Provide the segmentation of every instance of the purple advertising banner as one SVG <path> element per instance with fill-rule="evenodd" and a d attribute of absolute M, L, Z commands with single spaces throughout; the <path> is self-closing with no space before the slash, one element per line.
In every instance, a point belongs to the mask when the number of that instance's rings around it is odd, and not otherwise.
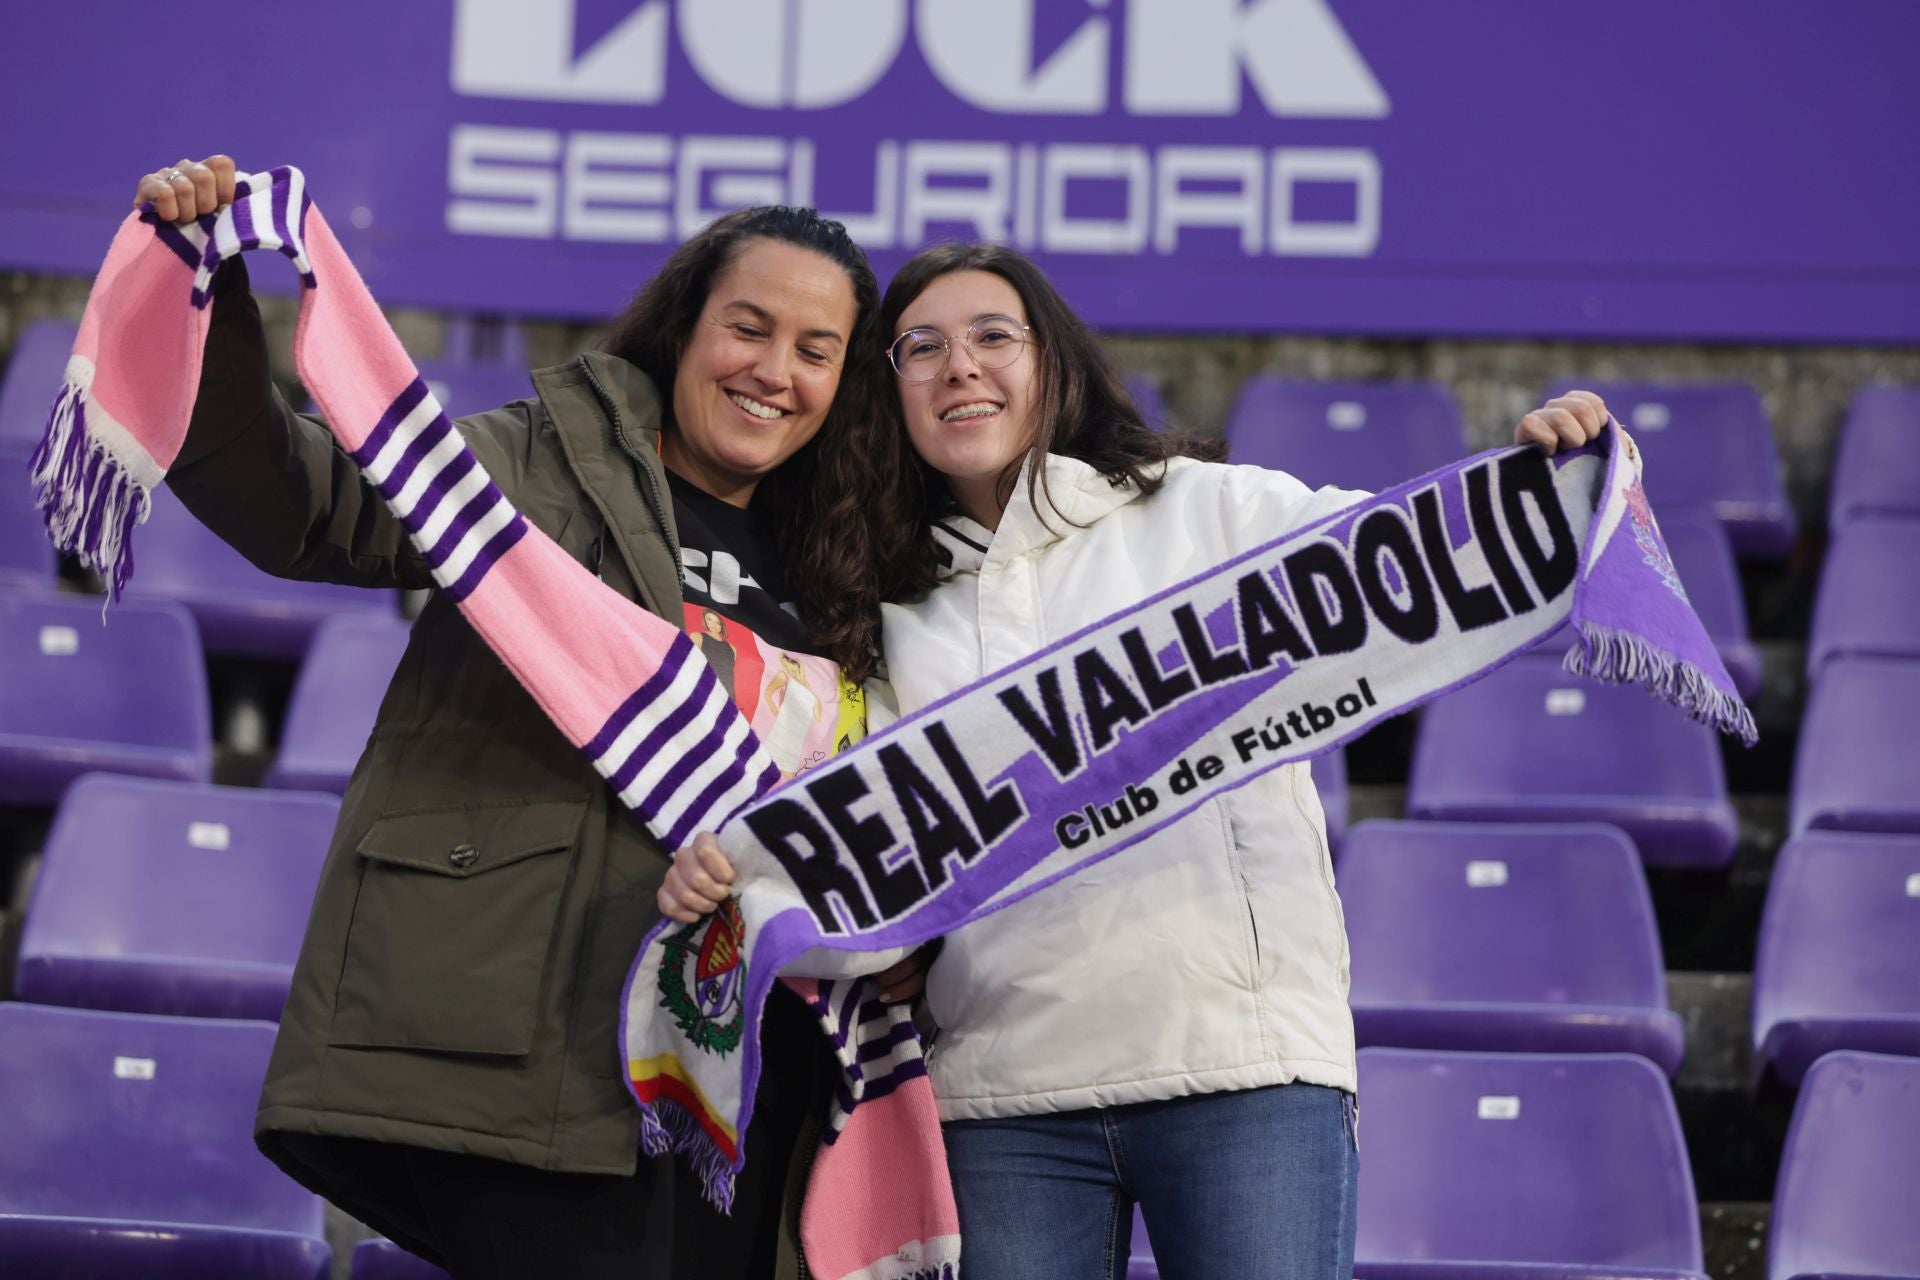
<path fill-rule="evenodd" d="M 249 169 L 296 163 L 382 301 L 477 312 L 597 319 L 614 311 L 680 239 L 725 208 L 769 201 L 812 203 L 846 221 L 884 276 L 925 243 L 955 237 L 1004 239 L 1032 253 L 1093 322 L 1111 330 L 1872 342 L 1920 342 L 1919 5 L 1907 0 L 1618 0 L 1602 6 L 1515 0 L 368 0 L 311 5 L 91 2 L 9 5 L 1 19 L 0 268 L 89 275 L 143 171 L 219 150 Z"/>

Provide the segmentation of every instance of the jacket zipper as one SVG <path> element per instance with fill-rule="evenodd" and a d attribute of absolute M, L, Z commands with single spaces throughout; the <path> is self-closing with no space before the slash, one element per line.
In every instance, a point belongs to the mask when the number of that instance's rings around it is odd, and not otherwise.
<path fill-rule="evenodd" d="M 627 438 L 616 405 L 595 374 L 590 362 L 581 356 L 578 363 L 608 416 L 614 441 L 634 463 L 636 468 L 646 479 L 645 491 L 650 507 L 672 552 L 677 584 L 685 580 L 681 549 L 667 519 L 659 482 L 651 466 Z"/>
<path fill-rule="evenodd" d="M 799 1176 L 799 1187 L 798 1194 L 803 1200 L 811 1177 L 811 1171 L 819 1152 L 821 1130 L 816 1129 L 811 1138 L 811 1144 L 806 1154 Z M 797 1266 L 797 1280 L 813 1280 L 796 1219 L 793 1244 Z M 789 1189 L 788 1195 L 795 1194 Z"/>
<path fill-rule="evenodd" d="M 590 363 L 584 357 L 577 361 L 607 415 L 613 439 L 623 453 L 629 457 L 647 482 L 644 490 L 649 506 L 672 552 L 677 583 L 685 581 L 681 548 L 667 521 L 659 481 L 652 467 L 627 437 L 616 405 L 597 377 Z M 803 1195 L 819 1150 L 820 1129 L 815 1128 L 800 1171 L 798 1195 Z M 798 1280 L 812 1280 L 812 1274 L 797 1232 L 796 1224 L 795 1252 Z"/>

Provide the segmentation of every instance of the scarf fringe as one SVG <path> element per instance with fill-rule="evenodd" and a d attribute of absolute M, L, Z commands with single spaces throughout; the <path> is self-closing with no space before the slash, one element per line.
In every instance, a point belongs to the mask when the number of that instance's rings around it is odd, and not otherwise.
<path fill-rule="evenodd" d="M 147 519 L 151 509 L 151 491 L 135 478 L 134 470 L 88 427 L 89 391 L 70 378 L 52 405 L 44 435 L 29 460 L 30 478 L 53 545 L 102 575 L 107 584 L 109 603 L 121 595 L 133 572 L 132 530 Z"/>
<path fill-rule="evenodd" d="M 954 1234 L 904 1244 L 896 1252 L 842 1276 L 835 1280 L 957 1280 L 960 1274 L 961 1240 L 960 1235 Z M 806 1229 L 803 1224 L 803 1240 Z"/>
<path fill-rule="evenodd" d="M 640 1103 L 642 1149 L 650 1156 L 676 1154 L 683 1157 L 701 1182 L 703 1197 L 721 1213 L 730 1215 L 734 1190 L 734 1173 L 728 1160 L 689 1112 L 666 1098 L 650 1104 Z"/>
<path fill-rule="evenodd" d="M 1568 672 L 1609 682 L 1634 684 L 1677 705 L 1695 720 L 1738 737 L 1746 746 L 1753 747 L 1759 735 L 1751 711 L 1736 694 L 1720 689 L 1699 666 L 1675 658 L 1634 633 L 1578 619 L 1574 625 L 1582 643 L 1569 651 L 1562 664 Z"/>

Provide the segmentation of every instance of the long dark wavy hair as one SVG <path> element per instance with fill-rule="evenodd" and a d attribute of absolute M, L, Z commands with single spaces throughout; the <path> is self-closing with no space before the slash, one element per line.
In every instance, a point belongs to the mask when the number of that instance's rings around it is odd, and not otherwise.
<path fill-rule="evenodd" d="M 1175 455 L 1221 461 L 1228 451 L 1224 440 L 1156 430 L 1147 425 L 1121 373 L 1094 334 L 1032 260 L 1013 248 L 993 243 L 951 243 L 931 247 L 912 258 L 890 281 L 879 310 L 884 342 L 895 334 L 901 315 L 937 278 L 959 271 L 985 271 L 1006 280 L 1021 297 L 1035 350 L 1039 386 L 1033 412 L 1035 433 L 1029 450 L 1013 461 L 999 478 L 998 497 L 1009 497 L 1028 456 L 1059 454 L 1087 462 L 1116 486 L 1132 485 L 1151 495 L 1164 483 L 1164 463 Z M 953 506 L 944 478 L 902 442 L 896 447 L 905 454 L 898 493 L 889 504 L 899 509 L 899 524 L 881 533 L 881 547 L 892 548 L 881 568 L 883 599 L 907 599 L 927 592 L 936 580 L 941 556 L 931 536 L 932 520 Z M 1034 466 L 1028 476 L 1029 496 L 1045 519 L 1055 515 L 1043 466 Z M 897 392 L 885 396 L 886 413 L 897 443 L 908 438 Z"/>
<path fill-rule="evenodd" d="M 761 206 L 725 215 L 682 244 L 612 323 L 601 349 L 630 361 L 650 377 L 662 403 L 662 429 L 671 433 L 673 392 L 678 366 L 715 280 L 755 240 L 778 241 L 815 252 L 845 270 L 857 308 L 837 391 L 822 426 L 812 440 L 758 483 L 751 505 L 779 547 L 788 581 L 810 635 L 857 682 L 870 675 L 878 652 L 879 594 L 877 534 L 900 525 L 898 484 L 889 480 L 905 467 L 900 438 L 879 406 L 892 396 L 884 359 L 877 360 L 879 287 L 866 257 L 841 224 L 806 207 Z"/>

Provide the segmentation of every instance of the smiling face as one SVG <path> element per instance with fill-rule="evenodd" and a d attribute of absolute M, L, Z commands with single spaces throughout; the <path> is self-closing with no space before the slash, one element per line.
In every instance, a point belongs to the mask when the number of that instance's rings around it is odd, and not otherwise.
<path fill-rule="evenodd" d="M 947 337 L 950 349 L 946 368 L 936 378 L 918 383 L 895 377 L 907 433 L 916 452 L 945 477 L 963 512 L 987 527 L 997 527 L 1002 508 L 998 493 L 1001 477 L 1030 447 L 1035 431 L 1034 410 L 1041 390 L 1036 347 L 1031 334 L 1014 362 L 1000 369 L 981 368 L 958 335 L 983 318 L 1003 317 L 1016 327 L 1029 324 L 1025 308 L 1012 283 L 989 271 L 963 270 L 936 277 L 901 313 L 892 338 L 913 329 L 931 329 Z"/>
<path fill-rule="evenodd" d="M 663 460 L 676 474 L 710 494 L 739 507 L 747 504 L 760 480 L 800 450 L 821 428 L 837 392 L 858 309 L 846 270 L 818 253 L 776 240 L 758 239 L 746 243 L 731 264 L 717 274 L 680 357 L 673 387 L 673 423 L 663 437 Z"/>

